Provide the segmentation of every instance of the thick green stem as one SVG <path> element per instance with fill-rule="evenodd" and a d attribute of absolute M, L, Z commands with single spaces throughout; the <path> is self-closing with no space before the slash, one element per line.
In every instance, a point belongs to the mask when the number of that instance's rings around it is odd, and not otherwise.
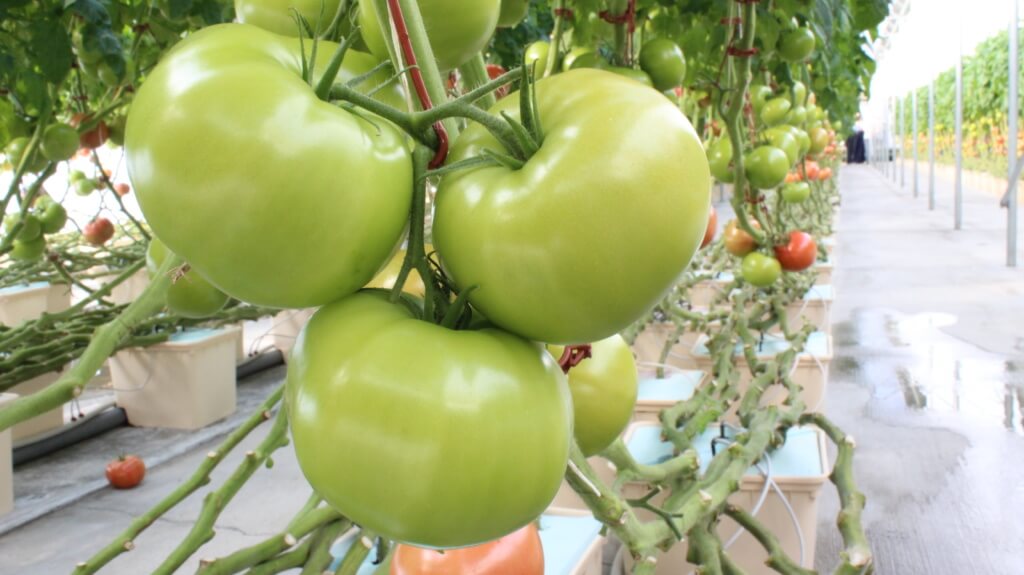
<path fill-rule="evenodd" d="M 245 483 L 268 459 L 274 451 L 288 443 L 287 409 L 280 409 L 269 433 L 255 450 L 246 453 L 244 459 L 228 479 L 215 491 L 209 493 L 204 499 L 202 508 L 190 531 L 159 567 L 153 571 L 154 575 L 171 575 L 176 571 L 203 545 L 215 536 L 214 525 L 218 517 Z"/>
<path fill-rule="evenodd" d="M 78 564 L 72 575 L 88 575 L 96 572 L 122 553 L 135 549 L 134 539 L 159 518 L 194 492 L 210 482 L 210 474 L 236 446 L 256 428 L 271 417 L 271 411 L 283 396 L 283 385 L 271 394 L 251 416 L 237 428 L 215 449 L 209 452 L 204 460 L 191 476 L 155 506 L 134 520 L 129 527 L 110 543 L 87 561 Z"/>
<path fill-rule="evenodd" d="M 724 513 L 732 519 L 755 538 L 765 549 L 770 554 L 766 564 L 779 573 L 785 575 L 816 575 L 815 571 L 805 569 L 787 555 L 777 537 L 763 524 L 745 510 L 730 504 L 725 507 Z"/>
<path fill-rule="evenodd" d="M 355 575 L 373 547 L 376 536 L 373 532 L 365 529 L 353 536 L 357 539 L 355 539 L 343 558 L 335 575 Z"/>
<path fill-rule="evenodd" d="M 490 80 L 483 57 L 481 53 L 478 53 L 466 63 L 459 67 L 459 70 L 462 82 L 467 91 L 471 91 L 482 86 L 487 84 Z M 490 109 L 496 103 L 496 98 L 493 91 L 488 91 L 476 100 L 475 105 L 484 110 Z"/>
<path fill-rule="evenodd" d="M 565 26 L 564 17 L 567 6 L 567 0 L 558 0 L 554 9 L 554 24 L 549 48 L 546 60 L 543 64 L 541 77 L 548 77 L 554 74 L 558 69 L 562 60 L 562 42 Z"/>
<path fill-rule="evenodd" d="M 182 260 L 175 256 L 168 257 L 142 294 L 115 319 L 97 329 L 92 340 L 77 363 L 56 382 L 40 392 L 17 400 L 8 407 L 0 411 L 0 431 L 57 407 L 81 395 L 86 385 L 123 340 L 130 334 L 134 326 L 164 308 L 166 292 L 171 283 L 171 271 L 182 264 Z"/>

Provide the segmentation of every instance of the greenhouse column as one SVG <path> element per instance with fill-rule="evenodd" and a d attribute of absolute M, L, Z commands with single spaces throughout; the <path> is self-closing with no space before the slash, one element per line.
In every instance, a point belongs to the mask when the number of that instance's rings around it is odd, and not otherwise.
<path fill-rule="evenodd" d="M 913 196 L 918 198 L 919 192 L 918 169 L 919 154 L 918 137 L 918 118 L 917 91 L 916 89 L 912 91 L 912 125 L 913 165 L 912 175 L 913 179 Z"/>
<path fill-rule="evenodd" d="M 1016 166 L 1018 159 L 1017 147 L 1019 106 L 1018 96 L 1019 54 L 1019 23 L 1018 0 L 1011 0 L 1011 18 L 1009 26 L 1009 59 L 1008 120 L 1008 175 L 1007 256 L 1007 265 L 1012 268 L 1017 266 L 1018 233 L 1017 229 L 1018 207 L 1017 179 Z"/>
<path fill-rule="evenodd" d="M 905 130 L 905 113 L 904 108 L 906 103 L 904 98 L 897 98 L 899 113 L 899 121 L 897 129 L 899 173 L 899 182 L 901 188 L 905 186 L 904 144 L 906 135 Z"/>
<path fill-rule="evenodd" d="M 958 57 L 955 69 L 955 168 L 954 229 L 958 230 L 962 228 L 963 209 L 962 202 L 963 189 L 962 191 L 962 135 L 963 77 L 962 41 L 961 36 L 962 26 L 958 30 Z"/>
<path fill-rule="evenodd" d="M 929 84 L 929 108 L 928 144 L 929 156 L 929 210 L 935 210 L 935 92 L 934 79 Z"/>

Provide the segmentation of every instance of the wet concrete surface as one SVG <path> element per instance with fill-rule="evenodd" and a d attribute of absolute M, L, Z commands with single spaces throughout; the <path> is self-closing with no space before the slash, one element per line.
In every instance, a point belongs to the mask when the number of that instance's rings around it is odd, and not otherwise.
<path fill-rule="evenodd" d="M 1024 271 L 1004 267 L 1004 215 L 990 196 L 966 192 L 964 230 L 952 231 L 951 201 L 929 213 L 925 200 L 895 186 L 870 167 L 846 167 L 842 175 L 843 201 L 837 235 L 836 303 L 832 320 L 836 347 L 825 411 L 857 440 L 856 479 L 868 502 L 863 519 L 876 557 L 877 573 L 888 575 L 1024 574 L 1024 357 L 1020 346 L 1024 316 Z M 830 570 L 842 545 L 833 523 L 839 503 L 830 485 L 822 495 L 817 558 L 819 570 Z"/>

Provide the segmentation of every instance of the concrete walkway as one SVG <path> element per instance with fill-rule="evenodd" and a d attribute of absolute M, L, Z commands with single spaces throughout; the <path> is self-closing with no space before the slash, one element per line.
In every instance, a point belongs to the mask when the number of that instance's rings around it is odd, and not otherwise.
<path fill-rule="evenodd" d="M 1024 330 L 1024 272 L 1003 267 L 1004 216 L 990 195 L 967 193 L 965 230 L 952 232 L 951 191 L 941 192 L 937 211 L 928 212 L 926 201 L 894 186 L 869 166 L 855 166 L 842 169 L 843 202 L 836 255 L 834 327 L 836 347 L 826 411 L 858 440 L 857 480 L 869 499 L 865 519 L 881 575 L 1015 575 L 1024 572 L 1024 445 L 1022 412 L 1024 405 Z M 65 575 L 188 477 L 218 440 L 212 440 L 150 471 L 141 487 L 128 491 L 103 490 L 0 537 L 0 575 Z M 259 470 L 221 517 L 216 536 L 179 572 L 194 573 L 200 558 L 219 556 L 276 533 L 310 494 L 289 447 L 276 453 L 274 468 Z M 131 575 L 150 573 L 185 535 L 199 512 L 205 488 L 163 518 L 135 542 L 135 550 L 115 560 L 103 573 Z M 834 524 L 837 500 L 829 486 L 822 496 L 817 555 L 820 569 L 830 572 L 841 545 Z M 212 486 L 218 486 L 267 430 L 259 429 L 214 473 Z M 101 480 L 103 460 L 92 459 L 82 474 L 86 479 Z M 267 391 L 284 375 L 281 369 L 265 373 Z M 125 436 L 111 450 L 139 451 Z"/>
<path fill-rule="evenodd" d="M 841 217 L 837 231 L 836 306 L 832 314 L 837 353 L 831 373 L 826 412 L 857 439 L 856 476 L 868 500 L 865 521 L 877 560 L 877 572 L 884 575 L 1010 575 L 1024 572 L 1024 482 L 1024 427 L 1024 338 L 1024 271 L 1004 267 L 1005 214 L 989 194 L 966 191 L 963 231 L 953 231 L 952 186 L 939 180 L 937 210 L 928 212 L 926 197 L 912 198 L 910 183 L 902 190 L 869 166 L 843 168 Z M 818 551 L 819 569 L 828 569 L 841 544 L 833 524 L 837 499 L 829 489 L 821 505 Z"/>

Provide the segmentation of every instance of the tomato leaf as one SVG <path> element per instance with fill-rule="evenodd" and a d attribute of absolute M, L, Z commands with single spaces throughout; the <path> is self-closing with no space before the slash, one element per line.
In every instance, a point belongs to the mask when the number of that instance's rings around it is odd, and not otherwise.
<path fill-rule="evenodd" d="M 72 56 L 70 40 L 65 30 L 58 21 L 48 20 L 43 20 L 30 23 L 30 49 L 43 75 L 49 82 L 56 83 L 61 82 L 71 68 Z"/>

